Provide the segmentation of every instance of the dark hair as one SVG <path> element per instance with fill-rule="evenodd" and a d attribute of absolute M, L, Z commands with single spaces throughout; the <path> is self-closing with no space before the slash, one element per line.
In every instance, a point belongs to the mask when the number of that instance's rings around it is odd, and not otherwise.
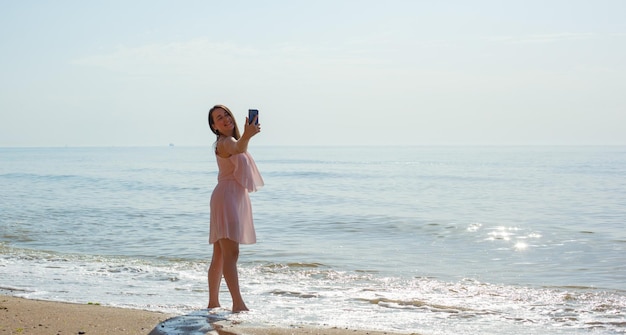
<path fill-rule="evenodd" d="M 229 108 L 223 105 L 217 105 L 213 106 L 209 111 L 208 116 L 208 121 L 211 131 L 217 136 L 217 140 L 219 140 L 220 135 L 221 135 L 217 129 L 215 129 L 212 114 L 216 109 L 221 109 L 225 111 L 232 119 L 232 121 L 234 124 L 234 130 L 232 136 L 237 140 L 241 137 L 236 121 L 232 113 Z"/>

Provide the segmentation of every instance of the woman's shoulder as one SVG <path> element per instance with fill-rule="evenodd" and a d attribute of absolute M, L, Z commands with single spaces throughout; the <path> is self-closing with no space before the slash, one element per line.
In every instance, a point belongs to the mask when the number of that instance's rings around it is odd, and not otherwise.
<path fill-rule="evenodd" d="M 217 142 L 216 145 L 216 155 L 223 158 L 227 158 L 231 157 L 234 153 L 234 149 L 236 145 L 236 140 L 231 136 L 226 136 L 224 137 L 220 137 Z"/>

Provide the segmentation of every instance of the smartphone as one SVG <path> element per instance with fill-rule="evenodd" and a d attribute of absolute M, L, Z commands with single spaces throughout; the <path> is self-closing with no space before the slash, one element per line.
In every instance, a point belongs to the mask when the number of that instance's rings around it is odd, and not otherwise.
<path fill-rule="evenodd" d="M 257 116 L 257 121 L 256 119 L 255 125 L 259 123 L 258 116 L 259 111 L 256 109 L 249 109 L 248 112 L 249 112 L 248 119 L 250 124 L 251 124 L 255 116 Z"/>

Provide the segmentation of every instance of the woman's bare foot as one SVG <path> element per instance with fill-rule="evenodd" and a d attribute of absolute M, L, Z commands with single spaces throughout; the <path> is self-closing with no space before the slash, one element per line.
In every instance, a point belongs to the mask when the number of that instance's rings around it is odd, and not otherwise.
<path fill-rule="evenodd" d="M 237 313 L 246 311 L 250 311 L 249 310 L 244 303 L 243 305 L 237 306 L 233 305 L 232 310 L 233 313 Z"/>

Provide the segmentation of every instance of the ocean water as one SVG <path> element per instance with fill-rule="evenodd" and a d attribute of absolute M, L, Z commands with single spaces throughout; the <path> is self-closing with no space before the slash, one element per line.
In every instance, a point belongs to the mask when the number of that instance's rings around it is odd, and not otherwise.
<path fill-rule="evenodd" d="M 258 244 L 241 246 L 240 285 L 250 312 L 230 316 L 226 309 L 218 312 L 249 325 L 281 326 L 308 325 L 436 334 L 626 334 L 626 147 L 254 147 L 250 147 L 267 185 L 252 196 Z M 208 241 L 209 199 L 217 177 L 217 166 L 210 146 L 202 147 L 115 148 L 0 148 L 0 291 L 22 297 L 146 309 L 184 315 L 205 307 L 208 301 L 206 272 L 212 251 Z M 230 307 L 230 298 L 224 282 L 221 299 L 224 307 Z"/>

